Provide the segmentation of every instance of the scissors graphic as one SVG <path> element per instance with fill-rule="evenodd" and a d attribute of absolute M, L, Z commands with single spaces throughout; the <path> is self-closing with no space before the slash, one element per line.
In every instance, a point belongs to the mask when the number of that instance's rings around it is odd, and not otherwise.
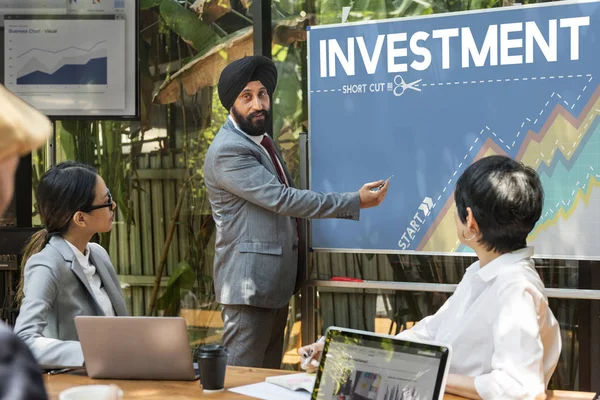
<path fill-rule="evenodd" d="M 396 85 L 393 91 L 393 92 L 395 96 L 399 96 L 403 95 L 406 89 L 411 89 L 417 91 L 421 91 L 421 89 L 415 86 L 423 79 L 421 79 L 417 80 L 410 83 L 406 83 L 402 77 L 402 76 L 398 75 L 394 77 L 394 84 Z"/>

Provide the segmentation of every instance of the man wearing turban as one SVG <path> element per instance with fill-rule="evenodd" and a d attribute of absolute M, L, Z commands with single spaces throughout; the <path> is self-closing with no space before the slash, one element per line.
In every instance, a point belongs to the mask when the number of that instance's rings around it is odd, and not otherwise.
<path fill-rule="evenodd" d="M 251 56 L 234 61 L 223 70 L 218 83 L 218 92 L 222 104 L 229 112 L 228 119 L 216 136 L 208 150 L 204 164 L 205 181 L 216 227 L 214 270 L 214 282 L 217 301 L 223 305 L 222 315 L 224 323 L 223 341 L 229 352 L 228 364 L 232 365 L 271 368 L 279 368 L 282 358 L 284 331 L 287 320 L 289 300 L 304 278 L 298 272 L 298 256 L 299 240 L 297 218 L 339 218 L 359 220 L 360 209 L 379 205 L 387 194 L 388 182 L 381 181 L 365 184 L 359 191 L 350 193 L 320 193 L 294 188 L 291 176 L 281 155 L 266 131 L 271 117 L 271 101 L 277 82 L 277 71 L 272 61 L 264 56 Z M 381 190 L 371 190 L 382 185 Z"/>

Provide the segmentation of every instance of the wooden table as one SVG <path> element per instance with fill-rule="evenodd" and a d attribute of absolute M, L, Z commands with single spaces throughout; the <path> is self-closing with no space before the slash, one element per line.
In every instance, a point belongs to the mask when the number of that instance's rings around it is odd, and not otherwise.
<path fill-rule="evenodd" d="M 227 391 L 218 393 L 204 394 L 198 381 L 187 382 L 175 381 L 146 381 L 124 380 L 101 380 L 91 379 L 84 375 L 78 374 L 64 374 L 60 375 L 45 375 L 44 378 L 47 390 L 51 400 L 58 400 L 59 393 L 67 388 L 80 385 L 113 383 L 119 386 L 124 392 L 123 400 L 194 400 L 199 398 L 216 399 L 248 399 L 248 397 Z M 225 386 L 226 389 L 265 381 L 265 377 L 298 372 L 292 371 L 238 367 L 227 367 Z M 592 400 L 596 394 L 579 392 L 548 391 L 547 400 L 577 400 L 581 399 Z M 451 395 L 445 395 L 444 400 L 459 400 L 463 398 Z"/>

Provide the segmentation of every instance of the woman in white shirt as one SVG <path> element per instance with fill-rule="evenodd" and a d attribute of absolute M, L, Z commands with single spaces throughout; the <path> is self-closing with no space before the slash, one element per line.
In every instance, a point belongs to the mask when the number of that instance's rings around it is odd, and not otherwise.
<path fill-rule="evenodd" d="M 105 183 L 92 167 L 76 162 L 69 161 L 60 164 L 48 171 L 41 179 L 37 193 L 37 205 L 44 228 L 33 235 L 25 248 L 21 283 L 17 298 L 22 301 L 14 332 L 29 346 L 41 366 L 82 366 L 84 361 L 74 322 L 75 317 L 81 315 L 104 316 L 127 315 L 127 311 L 117 276 L 106 251 L 100 245 L 89 242 L 95 233 L 111 231 L 116 206 Z"/>
<path fill-rule="evenodd" d="M 549 307 L 542 282 L 534 268 L 533 249 L 526 246 L 526 238 L 541 216 L 544 194 L 540 179 L 534 170 L 507 157 L 491 156 L 479 160 L 467 168 L 457 182 L 455 193 L 457 234 L 461 242 L 474 250 L 479 260 L 469 267 L 454 293 L 436 314 L 425 318 L 410 329 L 399 333 L 399 339 L 433 341 L 453 346 L 453 353 L 446 392 L 474 399 L 532 399 L 543 395 L 560 356 L 561 342 L 559 326 Z M 305 357 L 310 349 L 319 353 L 323 346 L 315 344 L 299 349 L 300 356 Z"/>

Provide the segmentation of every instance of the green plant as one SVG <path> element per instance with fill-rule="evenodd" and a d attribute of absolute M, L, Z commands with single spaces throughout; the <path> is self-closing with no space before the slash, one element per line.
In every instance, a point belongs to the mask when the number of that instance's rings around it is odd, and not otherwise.
<path fill-rule="evenodd" d="M 94 166 L 112 191 L 116 203 L 125 223 L 129 226 L 134 223 L 131 211 L 132 206 L 131 199 L 131 192 L 137 188 L 135 176 L 135 165 L 134 158 L 137 153 L 138 143 L 141 137 L 141 130 L 132 128 L 132 124 L 125 122 L 103 121 L 88 121 L 69 120 L 57 122 L 57 137 L 64 152 L 65 159 L 77 160 Z M 108 250 L 110 241 L 110 232 L 100 234 L 100 244 Z M 132 143 L 132 149 L 129 155 L 123 154 L 123 137 Z"/>
<path fill-rule="evenodd" d="M 211 96 L 204 101 L 212 107 L 205 107 L 199 118 L 195 119 L 195 123 L 189 133 L 184 122 L 185 143 L 186 143 L 184 154 L 187 168 L 193 176 L 189 183 L 189 189 L 186 193 L 188 209 L 182 223 L 188 231 L 190 240 L 184 262 L 186 267 L 192 272 L 170 280 L 164 293 L 159 300 L 158 308 L 164 311 L 165 315 L 177 315 L 183 298 L 196 286 L 195 295 L 199 302 L 199 307 L 214 307 L 214 289 L 212 283 L 212 262 L 209 258 L 209 244 L 215 232 L 215 226 L 212 216 L 205 186 L 203 169 L 204 159 L 209 146 L 216 134 L 227 118 L 228 112 L 220 106 L 216 92 L 211 88 L 207 88 L 203 96 Z"/>

